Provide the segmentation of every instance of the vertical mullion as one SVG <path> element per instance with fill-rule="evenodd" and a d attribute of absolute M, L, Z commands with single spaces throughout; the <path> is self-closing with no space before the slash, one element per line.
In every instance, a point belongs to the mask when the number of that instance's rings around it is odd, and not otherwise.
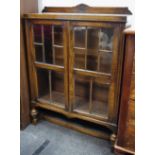
<path fill-rule="evenodd" d="M 75 102 L 75 78 L 76 78 L 74 74 L 74 62 L 75 64 L 74 60 L 75 54 L 74 47 L 75 43 L 74 45 L 75 39 L 75 30 L 73 25 L 72 27 L 68 21 L 69 40 L 69 47 L 70 45 L 69 52 L 69 94 L 70 92 L 69 97 L 69 102 L 70 106 L 69 111 L 73 111 Z"/>
<path fill-rule="evenodd" d="M 100 39 L 101 27 L 99 30 L 99 39 L 98 48 L 97 61 L 97 71 L 100 71 L 100 53 L 101 55 L 100 50 L 100 45 L 101 37 Z"/>
<path fill-rule="evenodd" d="M 73 90 L 74 90 L 73 94 L 74 92 L 73 96 L 73 100 L 71 110 L 73 110 L 75 106 L 76 98 L 75 90 L 75 86 L 76 82 L 75 84 L 76 80 L 76 76 L 74 74 L 73 77 L 74 75 L 73 80 Z M 75 30 L 73 27 L 73 47 L 75 47 Z M 73 66 L 73 70 L 74 70 L 75 60 L 75 50 L 72 58 L 73 63 L 72 61 Z"/>
<path fill-rule="evenodd" d="M 44 63 L 45 61 L 45 51 L 44 38 L 44 27 L 45 26 L 41 25 L 41 30 L 42 44 L 43 44 L 42 47 L 42 57 Z"/>
<path fill-rule="evenodd" d="M 69 37 L 68 39 L 69 31 L 69 23 L 67 22 L 65 22 L 63 26 L 63 32 L 62 30 L 63 34 L 62 33 L 63 37 L 63 52 L 64 68 L 64 87 L 65 103 L 65 109 L 68 110 L 69 110 L 69 79 L 68 68 L 69 70 L 68 61 L 69 59 L 68 58 L 69 54 L 68 56 L 68 48 L 70 43 L 69 42 Z"/>
<path fill-rule="evenodd" d="M 85 69 L 87 69 L 87 41 L 88 37 L 87 32 L 87 28 L 86 26 L 85 35 Z"/>
<path fill-rule="evenodd" d="M 100 71 L 100 52 L 98 52 L 97 63 L 97 71 Z"/>
<path fill-rule="evenodd" d="M 51 74 L 51 70 L 49 70 L 48 74 L 49 72 L 49 87 L 50 99 L 50 103 L 52 100 L 52 87 Z"/>
<path fill-rule="evenodd" d="M 92 97 L 93 83 L 93 79 L 91 77 L 90 81 L 90 85 L 89 94 L 89 113 L 91 113 L 92 109 Z"/>
<path fill-rule="evenodd" d="M 55 64 L 55 53 L 54 40 L 54 26 L 52 24 L 52 47 L 53 53 L 52 51 L 53 55 L 53 64 Z"/>

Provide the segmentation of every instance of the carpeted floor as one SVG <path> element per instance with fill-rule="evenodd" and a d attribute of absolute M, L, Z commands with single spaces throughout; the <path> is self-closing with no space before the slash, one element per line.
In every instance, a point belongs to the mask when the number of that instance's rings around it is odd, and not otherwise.
<path fill-rule="evenodd" d="M 104 140 L 100 139 L 80 133 L 73 130 L 69 129 L 50 123 L 46 121 L 42 121 L 35 126 L 34 125 L 30 125 L 24 130 L 20 132 L 21 142 L 20 150 L 21 154 L 22 155 L 115 155 L 111 152 L 110 143 Z"/>

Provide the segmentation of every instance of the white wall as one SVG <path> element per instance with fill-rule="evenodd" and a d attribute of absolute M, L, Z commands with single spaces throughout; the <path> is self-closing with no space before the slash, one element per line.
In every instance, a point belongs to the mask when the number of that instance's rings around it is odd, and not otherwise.
<path fill-rule="evenodd" d="M 134 28 L 134 18 L 135 14 L 134 12 L 135 0 L 38 0 L 38 4 L 39 12 L 41 12 L 44 7 L 47 6 L 74 6 L 78 4 L 82 3 L 86 4 L 90 6 L 101 6 L 99 7 L 104 6 L 126 6 L 130 9 L 133 14 L 132 16 L 128 17 L 128 24 L 131 24 Z"/>

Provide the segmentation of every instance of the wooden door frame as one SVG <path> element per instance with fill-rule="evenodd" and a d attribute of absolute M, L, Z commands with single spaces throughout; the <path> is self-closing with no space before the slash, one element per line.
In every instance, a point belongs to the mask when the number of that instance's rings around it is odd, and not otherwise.
<path fill-rule="evenodd" d="M 109 122 L 113 123 L 117 123 L 117 116 L 118 106 L 119 104 L 117 99 L 117 95 L 119 95 L 118 80 L 120 84 L 120 78 L 122 78 L 118 76 L 118 71 L 121 71 L 121 61 L 119 61 L 118 56 L 123 57 L 123 53 L 122 55 L 118 55 L 121 54 L 119 43 L 120 45 L 121 35 L 120 36 L 121 29 L 120 24 L 113 23 L 97 22 L 75 22 L 69 21 L 71 22 L 68 22 L 69 35 L 70 39 L 69 48 L 69 98 L 70 112 L 76 113 L 73 111 L 74 95 L 74 87 L 75 89 L 74 80 L 74 71 L 75 73 L 74 66 L 74 57 L 73 46 L 74 38 L 73 34 L 74 34 L 73 30 L 73 26 L 87 26 L 96 27 L 113 28 L 114 30 L 114 37 L 113 54 L 115 54 L 116 55 L 112 56 L 112 66 L 111 79 L 111 84 L 109 92 L 109 99 L 107 99 L 111 102 L 109 103 L 110 107 L 108 111 L 108 119 L 100 118 L 102 117 L 91 116 L 88 114 L 80 113 L 80 115 L 88 116 L 93 118 Z M 92 71 L 91 70 L 88 74 L 92 74 L 90 73 L 96 74 Z M 81 70 L 83 69 L 76 69 L 76 72 Z M 99 76 L 103 73 L 98 73 L 99 75 Z M 111 100 L 111 96 L 113 96 L 112 98 Z"/>
<path fill-rule="evenodd" d="M 28 52 L 27 52 L 29 68 L 29 75 L 31 90 L 31 105 L 32 109 L 35 105 L 33 104 L 37 102 L 36 101 L 38 94 L 38 89 L 37 76 L 36 71 L 37 73 L 37 67 L 55 71 L 63 72 L 64 74 L 64 87 L 65 105 L 65 109 L 68 109 L 68 95 L 69 97 L 68 90 L 68 59 L 67 40 L 67 35 L 66 22 L 62 21 L 44 20 L 26 20 L 25 22 L 26 27 L 26 31 Z M 33 41 L 33 24 L 48 25 L 61 25 L 64 27 L 63 30 L 64 48 L 63 46 L 64 52 L 64 66 L 60 66 L 41 62 L 35 61 L 35 53 Z"/>

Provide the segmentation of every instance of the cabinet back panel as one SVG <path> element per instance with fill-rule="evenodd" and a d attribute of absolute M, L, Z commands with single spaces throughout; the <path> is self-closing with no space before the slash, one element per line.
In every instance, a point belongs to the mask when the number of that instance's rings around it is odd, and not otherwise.
<path fill-rule="evenodd" d="M 52 80 L 53 84 L 52 87 L 53 85 L 52 90 L 54 90 L 60 92 L 62 92 L 63 94 L 64 90 L 64 74 L 62 73 L 57 72 L 53 72 Z"/>
<path fill-rule="evenodd" d="M 37 69 L 37 73 L 38 85 L 38 97 L 48 96 L 47 100 L 48 98 L 49 100 L 49 95 L 50 97 L 49 92 L 50 94 L 49 89 L 49 79 L 48 70 L 42 69 Z"/>
<path fill-rule="evenodd" d="M 93 88 L 93 100 L 98 100 L 99 101 L 108 103 L 108 97 L 109 87 L 106 85 L 102 85 L 95 82 L 94 81 Z"/>

